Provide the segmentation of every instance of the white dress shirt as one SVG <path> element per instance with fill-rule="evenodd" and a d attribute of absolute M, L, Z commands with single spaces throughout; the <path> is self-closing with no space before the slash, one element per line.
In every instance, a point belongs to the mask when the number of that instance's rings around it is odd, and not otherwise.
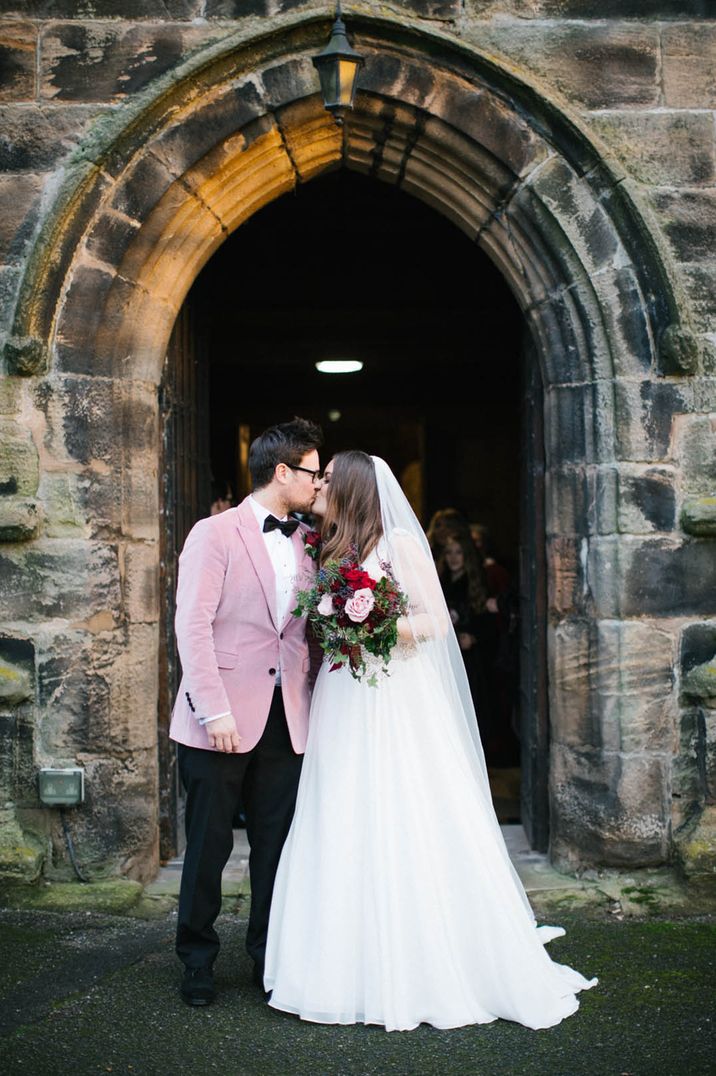
<path fill-rule="evenodd" d="M 264 521 L 272 513 L 251 496 L 250 503 L 258 522 L 275 573 L 276 583 L 276 604 L 278 625 L 282 624 L 287 614 L 293 591 L 293 586 L 296 573 L 296 561 L 292 539 L 286 537 L 278 528 L 268 532 L 263 532 Z M 280 670 L 277 670 L 276 682 L 280 683 Z M 287 520 L 288 516 L 283 515 L 281 522 Z"/>

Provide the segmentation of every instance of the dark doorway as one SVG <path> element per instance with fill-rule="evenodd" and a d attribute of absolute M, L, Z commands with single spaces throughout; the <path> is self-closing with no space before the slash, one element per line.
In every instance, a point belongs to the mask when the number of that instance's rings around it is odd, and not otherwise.
<path fill-rule="evenodd" d="M 473 241 L 422 202 L 365 176 L 343 170 L 310 182 L 258 212 L 224 243 L 198 277 L 189 297 L 209 372 L 209 447 L 211 476 L 220 487 L 229 482 L 235 502 L 249 492 L 246 459 L 249 442 L 263 427 L 298 413 L 322 423 L 326 439 L 323 459 L 344 447 L 357 447 L 385 457 L 400 478 L 426 528 L 436 510 L 450 506 L 488 531 L 493 559 L 503 569 L 498 602 L 499 638 L 489 662 L 495 712 L 485 744 L 500 818 L 513 821 L 519 817 L 520 726 L 529 728 L 534 719 L 520 710 L 539 704 L 534 690 L 520 692 L 519 662 L 545 661 L 532 644 L 519 655 L 520 559 L 534 573 L 535 552 L 524 548 L 534 530 L 524 515 L 536 509 L 521 489 L 535 474 L 520 465 L 525 452 L 534 450 L 534 435 L 525 436 L 525 322 L 501 275 Z M 323 375 L 314 366 L 321 359 L 358 359 L 365 365 L 356 375 Z M 537 810 L 546 822 L 546 801 Z M 207 482 L 204 505 L 211 499 Z"/>

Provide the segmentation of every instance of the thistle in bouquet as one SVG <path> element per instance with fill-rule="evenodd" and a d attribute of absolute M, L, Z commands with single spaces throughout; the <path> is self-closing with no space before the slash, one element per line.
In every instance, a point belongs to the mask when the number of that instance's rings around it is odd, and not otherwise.
<path fill-rule="evenodd" d="M 397 621 L 407 613 L 408 601 L 398 586 L 389 563 L 380 563 L 385 574 L 377 581 L 360 567 L 357 551 L 353 549 L 348 556 L 340 560 L 329 560 L 319 568 L 314 586 L 298 592 L 294 616 L 307 618 L 324 653 L 331 662 L 331 671 L 347 666 L 355 679 L 359 681 L 365 677 L 368 685 L 377 686 L 377 672 L 372 670 L 367 676 L 369 663 L 374 669 L 375 661 L 368 662 L 369 655 L 380 662 L 380 671 L 388 676 L 388 666 L 398 638 Z"/>

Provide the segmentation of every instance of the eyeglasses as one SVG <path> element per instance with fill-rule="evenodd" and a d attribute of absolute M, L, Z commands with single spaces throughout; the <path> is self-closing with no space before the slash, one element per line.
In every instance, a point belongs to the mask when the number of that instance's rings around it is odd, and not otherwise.
<path fill-rule="evenodd" d="M 312 482 L 321 481 L 322 477 L 320 469 L 316 470 L 311 470 L 297 465 L 285 464 L 291 469 L 295 471 L 300 471 L 311 475 Z"/>

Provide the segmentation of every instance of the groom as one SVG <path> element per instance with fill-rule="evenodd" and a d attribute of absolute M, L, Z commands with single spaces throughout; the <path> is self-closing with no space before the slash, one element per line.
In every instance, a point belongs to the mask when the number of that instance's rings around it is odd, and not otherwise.
<path fill-rule="evenodd" d="M 300 418 L 268 429 L 251 444 L 249 465 L 254 491 L 238 507 L 199 521 L 189 534 L 180 557 L 175 628 L 183 675 L 172 717 L 170 737 L 178 743 L 179 770 L 186 790 L 186 847 L 180 893 L 176 950 L 185 967 L 180 993 L 189 1005 L 208 1005 L 215 996 L 212 968 L 220 947 L 214 924 L 221 907 L 221 874 L 233 846 L 232 820 L 240 800 L 243 804 L 250 847 L 251 906 L 246 945 L 254 964 L 254 980 L 262 985 L 269 910 L 278 861 L 292 818 L 308 724 L 310 663 L 304 620 L 291 617 L 296 589 L 315 568 L 303 545 L 304 528 L 288 513 L 310 510 L 316 493 L 322 435 L 319 426 Z"/>

